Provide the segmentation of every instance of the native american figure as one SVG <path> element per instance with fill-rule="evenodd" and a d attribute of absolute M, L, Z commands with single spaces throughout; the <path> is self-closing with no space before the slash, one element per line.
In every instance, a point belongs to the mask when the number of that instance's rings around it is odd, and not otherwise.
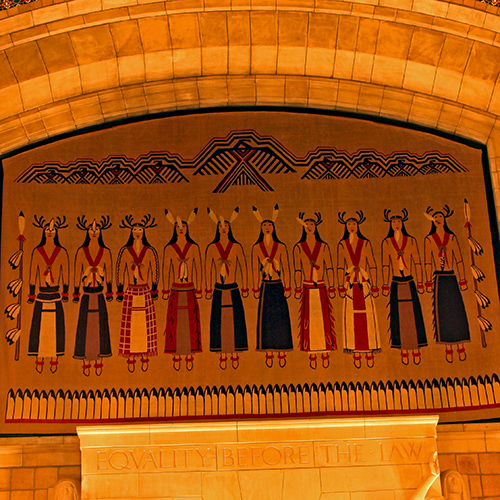
<path fill-rule="evenodd" d="M 406 209 L 402 210 L 402 215 L 391 215 L 390 210 L 385 209 L 384 214 L 384 220 L 390 225 L 388 234 L 382 243 L 382 269 L 383 279 L 382 294 L 387 297 L 390 292 L 389 308 L 390 330 L 390 346 L 401 351 L 402 364 L 409 365 L 409 353 L 412 353 L 413 362 L 418 365 L 421 359 L 420 348 L 427 345 L 427 340 L 423 316 L 418 293 L 424 293 L 423 274 L 420 256 L 416 239 L 408 234 L 404 223 L 408 220 L 408 213 Z M 412 274 L 412 271 L 416 274 L 417 285 Z"/>
<path fill-rule="evenodd" d="M 155 220 L 149 213 L 139 222 L 135 223 L 131 215 L 126 216 L 122 221 L 120 228 L 130 229 L 129 241 L 120 249 L 116 265 L 117 301 L 123 301 L 119 355 L 127 358 L 128 371 L 133 372 L 135 368 L 136 358 L 140 357 L 142 370 L 147 371 L 150 357 L 157 355 L 157 326 L 154 302 L 158 297 L 159 263 L 157 252 L 149 243 L 146 236 L 145 230 L 156 226 Z"/>
<path fill-rule="evenodd" d="M 366 220 L 362 211 L 357 211 L 357 217 L 345 218 L 346 212 L 339 213 L 338 221 L 345 226 L 344 234 L 337 247 L 337 256 L 338 288 L 340 297 L 345 298 L 344 309 L 344 352 L 353 354 L 354 364 L 357 368 L 361 368 L 361 357 L 364 352 L 367 364 L 370 368 L 374 366 L 374 354 L 381 351 L 379 331 L 373 298 L 377 297 L 379 293 L 377 286 L 377 269 L 372 246 L 369 240 L 362 235 L 359 226 Z"/>
<path fill-rule="evenodd" d="M 65 323 L 62 302 L 68 302 L 69 280 L 69 258 L 66 249 L 62 247 L 59 241 L 59 230 L 68 227 L 65 217 L 53 218 L 47 223 L 43 217 L 35 217 L 34 226 L 43 230 L 41 242 L 32 252 L 30 270 L 28 303 L 34 303 L 34 307 L 29 340 L 28 355 L 36 356 L 35 367 L 40 374 L 43 370 L 44 364 L 44 358 L 50 358 L 50 372 L 55 373 L 58 367 L 58 357 L 65 354 Z M 62 293 L 59 292 L 62 285 Z"/>
<path fill-rule="evenodd" d="M 233 235 L 231 225 L 237 216 L 239 211 L 237 206 L 229 220 L 225 220 L 222 216 L 218 219 L 212 210 L 208 207 L 208 214 L 216 225 L 216 234 L 214 239 L 207 247 L 205 257 L 206 298 L 212 301 L 210 325 L 210 350 L 220 354 L 219 364 L 222 370 L 227 367 L 227 355 L 230 354 L 232 367 L 236 369 L 239 365 L 239 352 L 248 350 L 247 331 L 242 298 L 248 297 L 248 275 L 246 259 L 242 248 Z M 237 281 L 237 275 L 241 276 L 242 287 L 240 291 Z"/>
<path fill-rule="evenodd" d="M 293 349 L 290 317 L 287 299 L 291 295 L 290 272 L 287 248 L 278 238 L 276 233 L 275 222 L 278 216 L 279 207 L 276 205 L 271 219 L 264 220 L 257 208 L 253 206 L 253 213 L 261 225 L 260 235 L 252 248 L 252 261 L 253 293 L 255 298 L 259 300 L 257 326 L 257 350 L 266 352 L 265 359 L 267 367 L 273 367 L 274 351 L 278 351 L 278 360 L 280 368 L 286 365 L 286 352 Z"/>
<path fill-rule="evenodd" d="M 329 245 L 320 238 L 318 227 L 323 221 L 319 212 L 315 212 L 315 218 L 304 218 L 304 212 L 300 212 L 297 220 L 302 226 L 302 235 L 298 243 L 294 247 L 293 252 L 295 291 L 295 298 L 300 300 L 299 328 L 300 350 L 309 352 L 310 368 L 317 369 L 317 353 L 321 353 L 322 364 L 325 369 L 330 365 L 330 352 L 337 349 L 331 300 L 335 296 L 333 264 Z"/>
<path fill-rule="evenodd" d="M 86 232 L 85 240 L 76 253 L 74 271 L 74 284 L 73 303 L 81 302 L 77 327 L 75 347 L 73 358 L 83 360 L 82 368 L 84 375 L 90 376 L 91 361 L 94 361 L 94 367 L 96 375 L 101 375 L 103 366 L 102 358 L 112 356 L 111 347 L 108 314 L 106 302 L 113 300 L 112 283 L 112 259 L 110 250 L 104 244 L 102 232 L 111 227 L 110 218 L 103 216 L 99 223 L 95 219 L 89 223 L 84 216 L 77 218 L 77 228 Z M 80 292 L 80 285 L 83 291 L 83 297 Z"/>
<path fill-rule="evenodd" d="M 446 361 L 453 363 L 453 345 L 457 346 L 459 360 L 464 361 L 466 357 L 464 342 L 470 342 L 470 332 L 464 303 L 461 292 L 467 290 L 467 281 L 465 277 L 465 268 L 458 240 L 447 224 L 447 219 L 455 213 L 446 205 L 442 211 L 435 211 L 429 206 L 425 214 L 431 222 L 431 229 L 424 241 L 426 284 L 426 291 L 433 294 L 433 317 L 434 337 L 437 343 L 445 344 Z M 455 272 L 455 268 L 458 273 L 458 281 Z"/>
<path fill-rule="evenodd" d="M 194 360 L 193 353 L 202 352 L 200 316 L 198 300 L 202 295 L 201 286 L 202 280 L 201 257 L 199 246 L 190 236 L 189 227 L 197 213 L 196 207 L 190 214 L 187 222 L 173 216 L 169 211 L 165 210 L 166 219 L 174 226 L 172 237 L 164 248 L 162 269 L 164 288 L 162 293 L 163 299 L 168 300 L 167 319 L 165 333 L 165 346 L 164 353 L 173 353 L 173 368 L 179 371 L 184 354 L 187 369 L 192 370 Z"/>

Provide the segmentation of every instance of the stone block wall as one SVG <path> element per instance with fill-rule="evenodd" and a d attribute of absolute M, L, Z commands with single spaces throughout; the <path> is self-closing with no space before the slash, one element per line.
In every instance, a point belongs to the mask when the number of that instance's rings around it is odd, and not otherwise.
<path fill-rule="evenodd" d="M 78 436 L 46 436 L 44 437 L 6 437 L 0 438 L 0 500 L 53 500 L 56 485 L 63 480 L 74 480 L 78 485 L 81 475 L 81 457 Z"/>
<path fill-rule="evenodd" d="M 78 436 L 42 436 L 40 437 L 0 437 L 0 500 L 55 500 L 55 487 L 61 480 L 73 480 L 78 483 L 81 479 L 81 456 Z M 441 471 L 454 470 L 460 472 L 470 492 L 470 500 L 500 500 L 500 423 L 488 423 L 484 424 L 438 424 L 437 444 Z"/>
<path fill-rule="evenodd" d="M 461 473 L 464 480 L 469 488 L 471 500 L 500 500 L 500 423 L 488 423 L 486 424 L 450 424 L 438 426 L 438 440 L 437 440 L 439 460 L 441 471 L 450 470 L 456 470 Z"/>

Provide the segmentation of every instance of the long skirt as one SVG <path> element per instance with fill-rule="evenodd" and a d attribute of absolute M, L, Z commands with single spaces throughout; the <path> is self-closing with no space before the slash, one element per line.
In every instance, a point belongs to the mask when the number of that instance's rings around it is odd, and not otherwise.
<path fill-rule="evenodd" d="M 129 285 L 126 289 L 124 293 L 119 351 L 119 355 L 125 357 L 145 355 L 149 357 L 157 355 L 157 327 L 155 307 L 151 295 L 149 285 L 144 284 L 140 285 Z"/>
<path fill-rule="evenodd" d="M 466 342 L 470 342 L 470 332 L 464 303 L 457 279 L 453 271 L 436 271 L 434 274 L 433 308 L 434 318 L 433 324 L 434 328 L 434 337 L 437 343 L 452 344 Z"/>
<path fill-rule="evenodd" d="M 320 281 L 316 283 L 310 282 L 303 282 L 303 291 L 301 299 L 299 318 L 299 327 L 300 349 L 303 351 L 315 351 L 336 350 L 337 346 L 334 328 L 334 320 L 331 302 L 327 292 L 325 283 Z"/>
<path fill-rule="evenodd" d="M 407 350 L 414 350 L 427 345 L 427 340 L 422 310 L 416 286 L 412 276 L 394 276 L 391 285 L 389 306 L 390 332 L 390 343 L 392 348 Z"/>
<path fill-rule="evenodd" d="M 259 300 L 257 327 L 257 351 L 269 351 L 273 350 L 282 351 L 293 350 L 293 345 L 290 317 L 288 305 L 287 301 L 284 295 L 284 288 L 281 280 L 264 281 L 261 284 L 261 292 Z"/>
<path fill-rule="evenodd" d="M 225 284 L 216 283 L 213 291 L 210 325 L 210 351 L 227 353 L 248 350 L 247 331 L 243 304 L 237 283 Z"/>
<path fill-rule="evenodd" d="M 64 355 L 65 351 L 65 326 L 64 313 L 58 286 L 47 286 L 45 287 L 40 287 L 39 292 L 35 300 L 29 339 L 28 355 L 42 357 L 55 357 Z"/>
<path fill-rule="evenodd" d="M 165 332 L 165 353 L 172 353 L 180 355 L 189 355 L 189 354 L 202 351 L 200 315 L 198 301 L 195 295 L 194 283 L 173 283 L 172 285 L 167 308 L 167 322 Z"/>
<path fill-rule="evenodd" d="M 103 286 L 91 287 L 84 286 L 80 307 L 77 328 L 74 355 L 74 359 L 83 359 L 96 360 L 101 357 L 110 357 L 112 354 L 111 349 L 108 313 L 105 299 L 103 293 Z"/>
<path fill-rule="evenodd" d="M 377 318 L 369 283 L 367 281 L 360 283 L 356 282 L 348 287 L 346 295 L 344 311 L 344 353 L 365 352 L 377 352 L 381 350 Z"/>

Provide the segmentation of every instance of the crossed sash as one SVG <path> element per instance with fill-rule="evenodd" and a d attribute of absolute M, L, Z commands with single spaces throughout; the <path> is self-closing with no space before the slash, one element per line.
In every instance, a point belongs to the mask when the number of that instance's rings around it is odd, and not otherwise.
<path fill-rule="evenodd" d="M 143 266 L 142 262 L 146 253 L 148 248 L 148 247 L 144 245 L 138 257 L 133 246 L 128 246 L 127 248 L 132 257 L 133 261 L 131 268 L 132 271 L 134 271 L 134 275 L 138 275 L 141 280 L 143 280 L 141 269 Z"/>
<path fill-rule="evenodd" d="M 104 251 L 103 247 L 99 247 L 99 250 L 95 259 L 93 259 L 90 253 L 89 247 L 83 247 L 84 252 L 87 260 L 90 265 L 85 270 L 84 274 L 84 278 L 88 277 L 91 273 L 92 277 L 92 286 L 97 286 L 101 281 L 97 282 L 97 275 L 102 278 L 103 276 L 103 268 L 99 266 L 99 264 L 102 258 Z"/>
<path fill-rule="evenodd" d="M 272 246 L 271 253 L 269 254 L 265 245 L 262 240 L 259 245 L 265 259 L 265 262 L 263 270 L 264 274 L 272 278 L 273 270 L 277 275 L 279 263 L 275 259 L 276 253 L 280 243 L 274 241 Z"/>
<path fill-rule="evenodd" d="M 317 283 L 318 281 L 318 271 L 321 267 L 316 263 L 318 258 L 322 243 L 316 240 L 313 251 L 311 252 L 309 247 L 306 241 L 300 243 L 301 247 L 309 260 L 311 266 L 310 281 Z"/>
<path fill-rule="evenodd" d="M 450 238 L 450 234 L 446 232 L 443 241 L 442 241 L 437 233 L 433 233 L 432 236 L 439 250 L 438 255 L 440 259 L 440 266 L 442 271 L 448 263 L 447 252 L 447 247 Z"/>
<path fill-rule="evenodd" d="M 174 249 L 178 256 L 179 264 L 178 276 L 181 283 L 184 281 L 188 282 L 188 278 L 189 274 L 186 256 L 193 243 L 187 242 L 183 250 L 182 251 L 177 243 L 172 244 L 173 249 Z"/>
<path fill-rule="evenodd" d="M 52 265 L 55 261 L 61 249 L 61 247 L 56 246 L 52 253 L 49 259 L 44 247 L 37 247 L 38 252 L 40 253 L 46 265 L 46 269 L 44 272 L 45 280 L 46 284 L 54 284 L 54 278 L 52 272 Z"/>
<path fill-rule="evenodd" d="M 220 256 L 219 261 L 221 265 L 220 271 L 220 275 L 222 279 L 222 283 L 224 283 L 226 277 L 229 272 L 229 264 L 232 262 L 228 258 L 232 249 L 233 243 L 232 241 L 229 241 L 225 250 L 220 242 L 216 242 L 215 244 Z"/>

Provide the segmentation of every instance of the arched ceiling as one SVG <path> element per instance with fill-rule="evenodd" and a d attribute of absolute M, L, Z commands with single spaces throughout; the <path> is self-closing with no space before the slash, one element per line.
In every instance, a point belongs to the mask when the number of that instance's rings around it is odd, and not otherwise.
<path fill-rule="evenodd" d="M 269 105 L 294 106 L 347 111 L 396 119 L 460 135 L 486 144 L 496 129 L 500 112 L 500 17 L 493 6 L 483 10 L 437 0 L 372 0 L 362 1 L 320 0 L 178 0 L 163 2 L 128 0 L 75 0 L 45 5 L 39 1 L 0 13 L 0 48 L 0 154 L 64 133 L 111 121 L 158 112 L 209 107 Z"/>

